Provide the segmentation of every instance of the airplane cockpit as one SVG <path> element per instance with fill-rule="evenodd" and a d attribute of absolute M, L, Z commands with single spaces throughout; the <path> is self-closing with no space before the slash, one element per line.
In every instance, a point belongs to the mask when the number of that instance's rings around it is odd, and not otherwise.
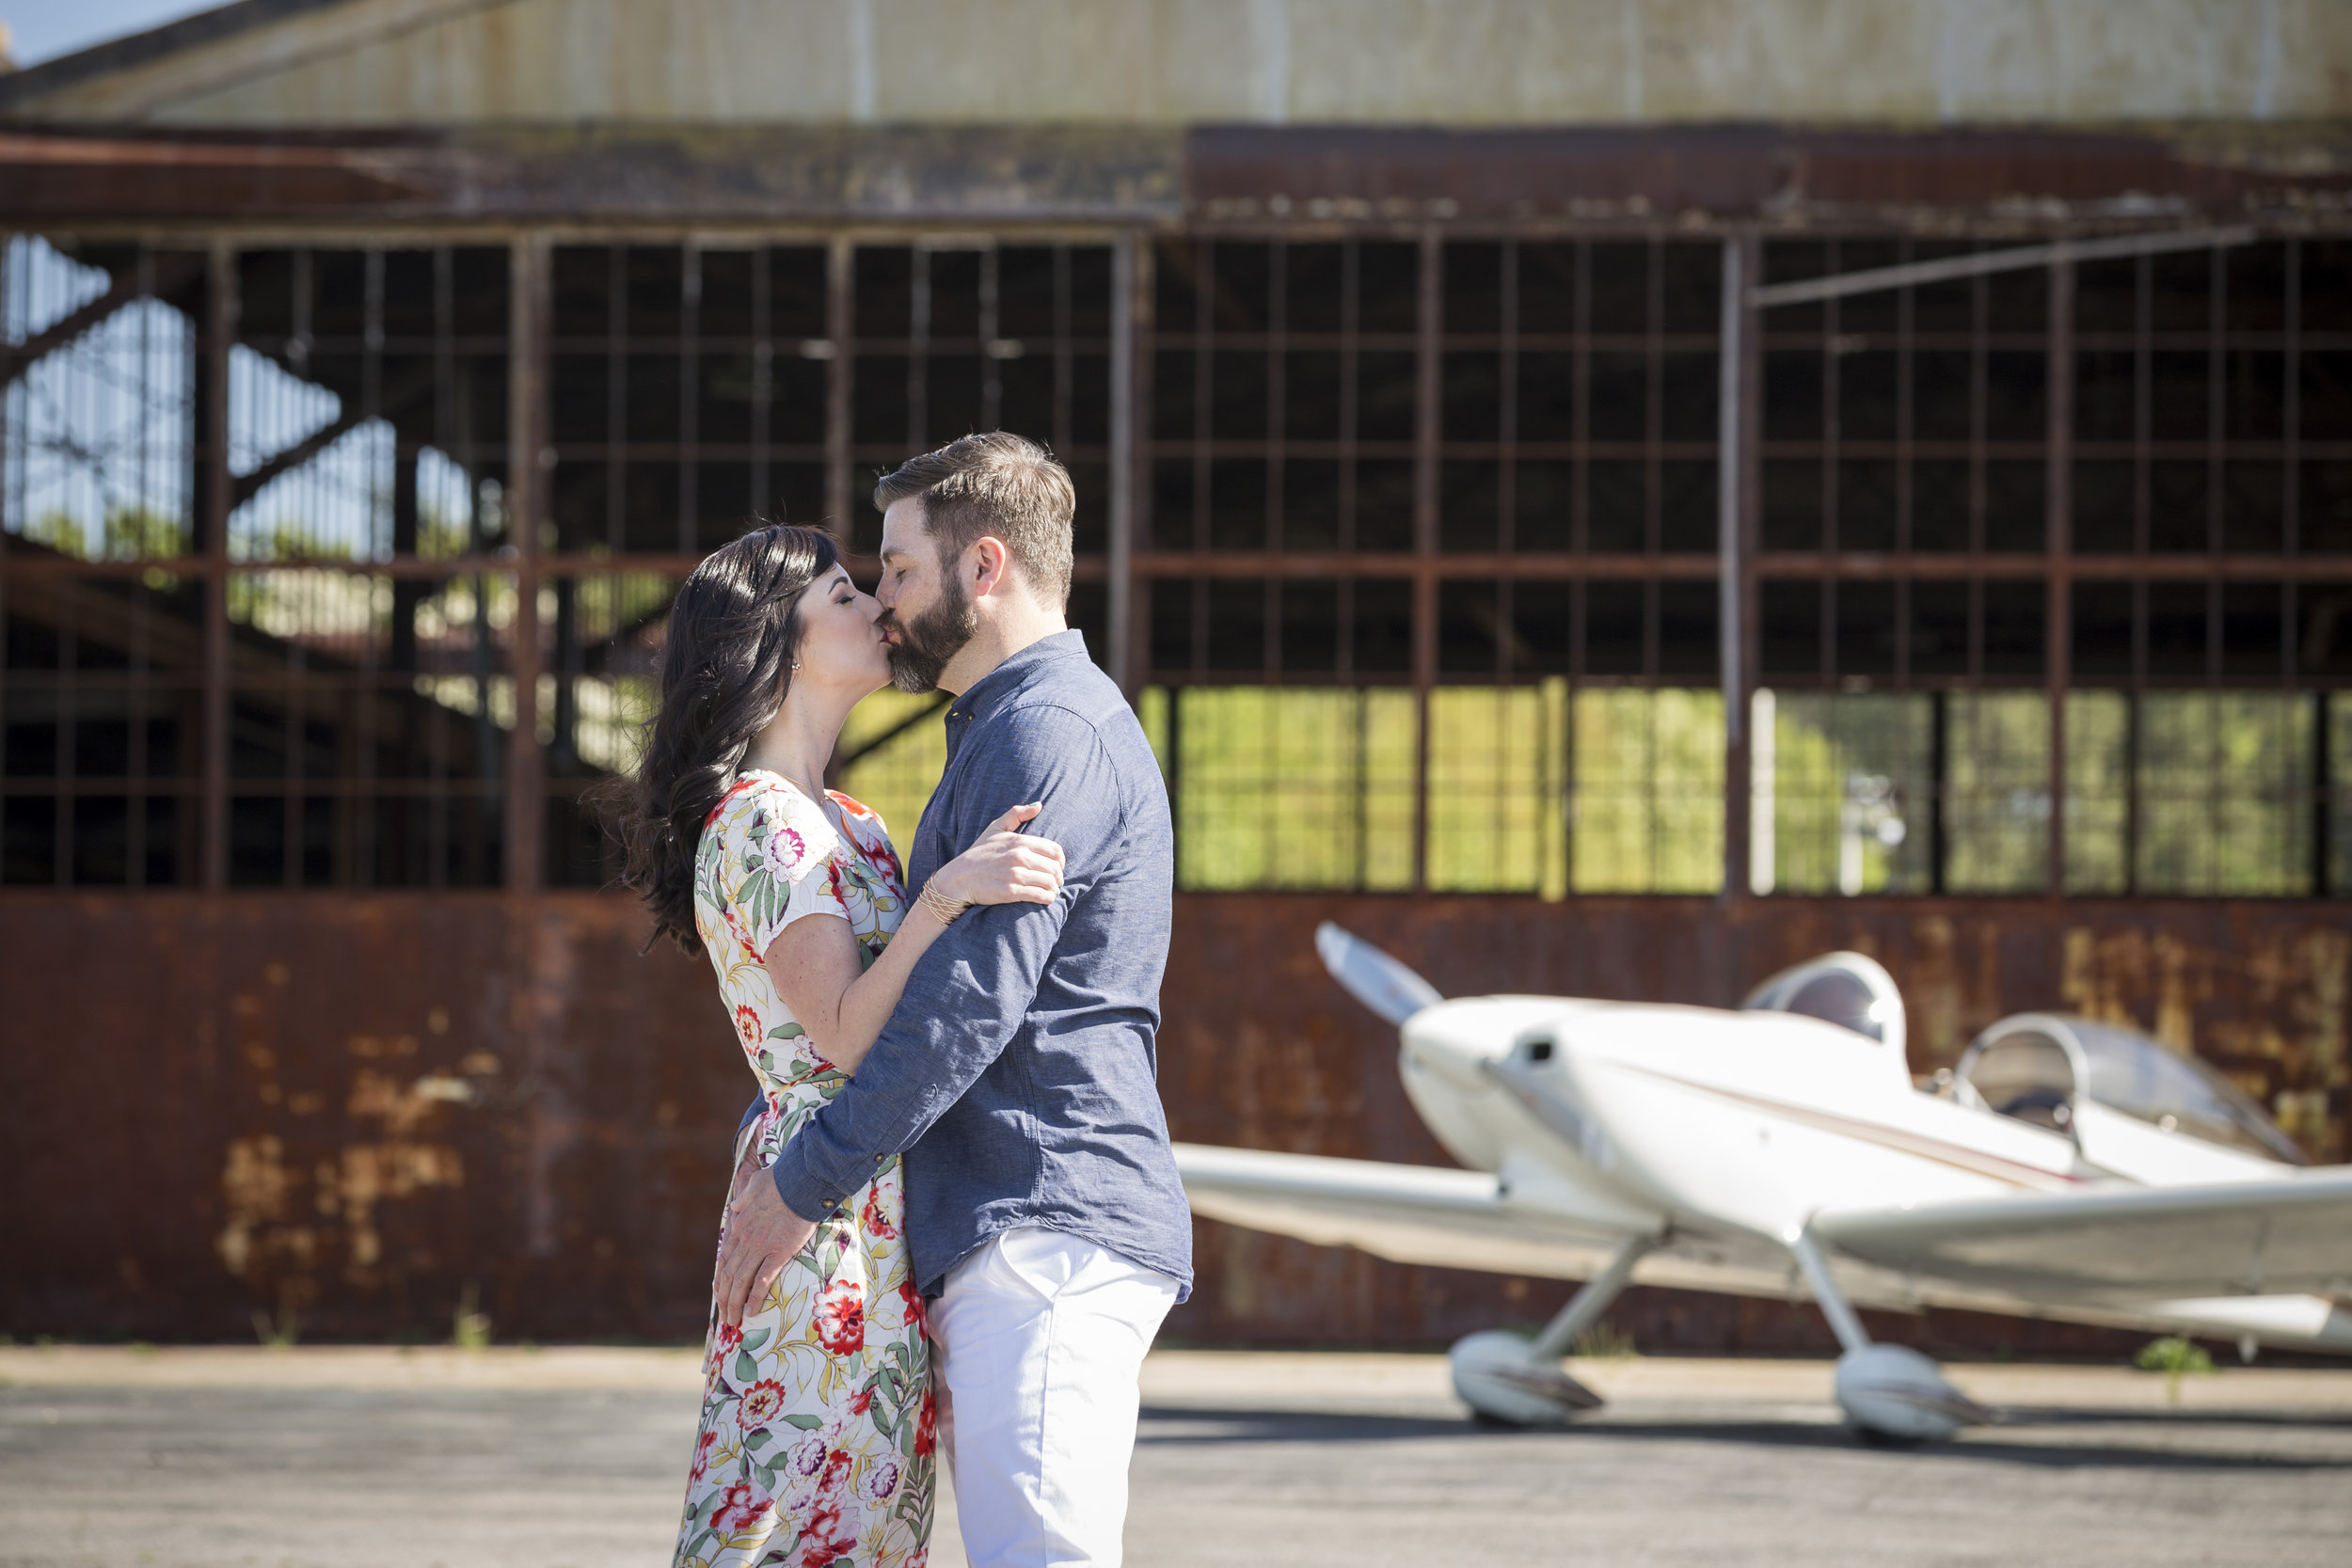
<path fill-rule="evenodd" d="M 1782 971 L 1757 985 L 1740 1005 L 1742 1011 L 1780 1011 L 1819 1019 L 1878 1041 L 1900 1054 L 1906 1048 L 1906 1015 L 1899 990 L 1889 973 L 1875 960 L 1860 953 L 1841 950 Z"/>
<path fill-rule="evenodd" d="M 1969 1046 L 1953 1071 L 1953 1096 L 1961 1102 L 2079 1137 L 2085 1101 L 2166 1133 L 2179 1134 L 2266 1161 L 2304 1165 L 2309 1160 L 2251 1099 L 2209 1064 L 2171 1050 L 2143 1033 L 2110 1023 L 2068 1015 L 2021 1014 L 1993 1024 Z"/>
<path fill-rule="evenodd" d="M 1976 1108 L 2069 1136 L 2093 1164 L 2121 1173 L 2143 1169 L 2148 1158 L 2165 1158 L 2150 1138 L 2172 1135 L 2196 1141 L 2176 1150 L 2206 1146 L 2244 1160 L 2303 1165 L 2309 1160 L 2251 1098 L 2210 1066 L 2128 1027 L 2069 1015 L 2030 1013 L 2006 1018 L 1979 1035 L 1953 1069 L 1936 1074 L 1934 1092 Z M 1902 1052 L 1907 1020 L 1899 989 L 1886 969 L 1864 954 L 1837 951 L 1782 971 L 1756 986 L 1740 1004 L 1742 1010 L 1782 1011 L 1819 1019 Z"/>

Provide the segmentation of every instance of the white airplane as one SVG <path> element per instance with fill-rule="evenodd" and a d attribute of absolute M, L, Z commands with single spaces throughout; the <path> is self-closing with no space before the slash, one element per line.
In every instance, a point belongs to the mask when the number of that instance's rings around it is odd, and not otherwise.
<path fill-rule="evenodd" d="M 1915 1311 L 1930 1305 L 2235 1338 L 2249 1356 L 2260 1342 L 2352 1354 L 2352 1166 L 2313 1167 L 2249 1098 L 2206 1065 L 2116 1025 L 2053 1014 L 2017 1014 L 1988 1028 L 1931 1086 L 1915 1086 L 1905 1065 L 1905 1009 L 1891 976 L 1867 956 L 1838 952 L 1768 979 L 1736 1010 L 1527 996 L 1444 999 L 1423 978 L 1378 949 L 1327 922 L 1317 950 L 1341 986 L 1401 1031 L 1404 1087 L 1428 1127 L 1463 1170 L 1179 1144 L 1177 1158 L 1194 1212 L 1221 1221 L 1405 1261 L 1588 1281 L 1533 1340 L 1503 1330 L 1470 1334 L 1449 1353 L 1455 1391 L 1478 1415 L 1521 1425 L 1557 1422 L 1602 1402 L 1560 1366 L 1579 1337 L 1631 1281 L 1775 1298 L 1808 1290 L 1843 1347 L 1834 1386 L 1849 1421 L 1866 1436 L 1935 1442 L 1995 1416 L 1952 1387 L 1924 1354 L 1868 1340 L 1855 1306 Z"/>

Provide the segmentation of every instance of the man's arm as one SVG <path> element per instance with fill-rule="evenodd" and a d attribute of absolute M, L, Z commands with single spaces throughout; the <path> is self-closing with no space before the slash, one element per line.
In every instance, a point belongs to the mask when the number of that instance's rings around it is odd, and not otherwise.
<path fill-rule="evenodd" d="M 1108 863 L 1123 827 L 1118 779 L 1094 727 L 1064 708 L 1022 709 L 990 737 L 989 752 L 970 758 L 958 779 L 949 842 L 967 844 L 1009 804 L 1042 802 L 1032 830 L 1060 842 L 1067 857 L 1064 891 L 1051 905 L 1009 904 L 969 910 L 923 955 L 890 1022 L 849 1085 L 791 1137 L 772 1168 L 776 1191 L 792 1212 L 813 1222 L 870 1180 L 879 1162 L 910 1147 L 996 1060 L 1026 1015 L 1073 904 Z"/>

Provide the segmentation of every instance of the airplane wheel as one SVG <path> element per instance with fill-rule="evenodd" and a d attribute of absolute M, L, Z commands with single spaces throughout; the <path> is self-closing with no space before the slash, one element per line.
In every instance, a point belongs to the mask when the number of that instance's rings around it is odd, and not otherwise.
<path fill-rule="evenodd" d="M 1873 1344 L 1845 1353 L 1837 1363 L 1835 1386 L 1836 1401 L 1862 1440 L 1878 1446 L 1915 1445 L 1950 1440 L 1962 1427 L 1992 1422 L 1994 1413 L 1974 1402 L 1945 1380 L 1933 1360 L 1908 1347 Z"/>
<path fill-rule="evenodd" d="M 1507 1331 L 1486 1331 L 1465 1338 L 1449 1350 L 1449 1364 L 1454 1389 L 1481 1423 L 1524 1428 L 1562 1425 L 1579 1412 L 1598 1407 L 1603 1400 L 1551 1362 L 1533 1355 L 1528 1341 Z"/>

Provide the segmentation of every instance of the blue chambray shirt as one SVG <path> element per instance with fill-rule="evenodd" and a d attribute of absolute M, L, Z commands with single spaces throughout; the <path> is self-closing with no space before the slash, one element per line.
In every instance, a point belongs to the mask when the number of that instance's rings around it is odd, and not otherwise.
<path fill-rule="evenodd" d="M 971 908 L 918 960 L 900 1004 L 850 1084 L 786 1145 L 771 1170 L 780 1196 L 798 1215 L 821 1217 L 866 1183 L 888 1154 L 903 1152 L 913 1272 L 923 1294 L 936 1294 L 949 1268 L 997 1232 L 1038 1226 L 1081 1237 L 1178 1281 L 1181 1300 L 1190 1292 L 1192 1227 L 1157 1088 L 1155 1038 L 1171 919 L 1174 837 L 1164 781 L 1139 724 L 1117 687 L 1089 660 L 1081 632 L 1065 630 L 1018 651 L 952 703 L 945 715 L 947 764 L 917 830 L 909 873 L 913 892 L 1014 804 L 1043 803 L 1027 831 L 1057 840 L 1066 852 L 1065 887 L 1052 905 L 1013 904 Z"/>

